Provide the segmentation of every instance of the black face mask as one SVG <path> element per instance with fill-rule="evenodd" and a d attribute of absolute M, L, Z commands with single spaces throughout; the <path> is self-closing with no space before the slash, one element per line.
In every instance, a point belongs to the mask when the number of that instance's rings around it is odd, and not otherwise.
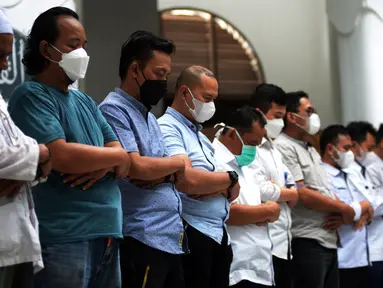
<path fill-rule="evenodd" d="M 140 90 L 140 99 L 143 104 L 149 109 L 153 106 L 157 105 L 159 101 L 167 95 L 167 80 L 147 80 L 145 76 L 142 71 L 142 74 L 145 80 L 145 82 L 140 86 L 136 78 L 137 85 L 139 86 Z"/>

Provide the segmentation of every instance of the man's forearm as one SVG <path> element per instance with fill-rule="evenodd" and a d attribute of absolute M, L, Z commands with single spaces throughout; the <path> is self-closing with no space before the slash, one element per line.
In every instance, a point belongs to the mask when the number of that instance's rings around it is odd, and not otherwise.
<path fill-rule="evenodd" d="M 278 202 L 286 202 L 290 201 L 295 200 L 297 199 L 296 190 L 294 190 L 289 188 L 281 187 L 280 190 L 280 196 L 278 200 Z"/>
<path fill-rule="evenodd" d="M 14 146 L 4 146 L 0 148 L 0 179 L 5 179 L 23 181 L 32 181 L 36 178 L 36 173 L 39 160 L 39 147 L 37 143 L 34 145 L 27 145 L 29 144 Z"/>
<path fill-rule="evenodd" d="M 141 180 L 145 180 L 149 181 L 158 179 L 174 173 L 180 170 L 183 170 L 185 166 L 184 161 L 180 159 L 176 159 L 168 157 L 158 158 L 142 156 L 132 155 L 137 153 L 130 153 L 132 162 L 129 174 L 130 177 Z"/>
<path fill-rule="evenodd" d="M 230 215 L 228 221 L 227 219 L 227 224 L 232 225 L 240 226 L 245 225 L 256 224 L 262 222 L 266 222 L 272 213 L 270 206 L 263 204 L 258 205 L 254 206 L 239 204 L 232 204 L 230 208 Z"/>
<path fill-rule="evenodd" d="M 53 169 L 66 174 L 80 174 L 87 173 L 120 165 L 125 161 L 129 161 L 129 155 L 123 149 L 113 148 L 98 147 L 74 143 L 67 143 L 61 139 L 45 145 L 50 149 Z"/>
<path fill-rule="evenodd" d="M 230 186 L 231 182 L 230 178 L 227 172 L 211 172 L 190 167 L 186 167 L 184 174 L 184 178 L 180 185 L 177 185 L 177 189 L 182 192 L 191 195 L 204 195 L 214 193 L 218 191 L 225 190 Z"/>
<path fill-rule="evenodd" d="M 299 201 L 307 208 L 318 212 L 329 213 L 342 213 L 344 208 L 345 204 L 337 200 L 334 200 L 315 191 L 307 187 L 302 187 L 298 189 Z"/>

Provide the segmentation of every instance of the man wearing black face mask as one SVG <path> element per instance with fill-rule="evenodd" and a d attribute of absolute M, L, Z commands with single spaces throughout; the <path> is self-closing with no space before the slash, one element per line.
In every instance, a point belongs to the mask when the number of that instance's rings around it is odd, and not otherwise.
<path fill-rule="evenodd" d="M 122 47 L 120 62 L 120 70 L 121 86 L 107 96 L 104 102 L 100 105 L 100 109 L 118 137 L 123 147 L 130 154 L 131 163 L 130 178 L 119 181 L 122 194 L 124 218 L 124 224 L 123 228 L 124 240 L 120 245 L 121 259 L 122 286 L 131 288 L 140 287 L 170 287 L 180 288 L 184 287 L 181 260 L 181 256 L 184 252 L 183 238 L 184 234 L 183 224 L 181 218 L 181 200 L 174 186 L 183 185 L 184 181 L 185 160 L 167 157 L 168 153 L 163 141 L 163 137 L 155 116 L 149 112 L 150 108 L 167 94 L 167 77 L 170 73 L 171 57 L 175 49 L 173 43 L 144 31 L 139 31 L 134 33 Z"/>

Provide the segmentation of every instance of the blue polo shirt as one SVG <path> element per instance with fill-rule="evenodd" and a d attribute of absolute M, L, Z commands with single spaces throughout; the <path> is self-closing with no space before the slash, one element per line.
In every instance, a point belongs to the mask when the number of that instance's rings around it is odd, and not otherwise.
<path fill-rule="evenodd" d="M 208 138 L 201 132 L 202 126 L 198 124 L 193 123 L 173 108 L 169 107 L 164 115 L 158 121 L 160 125 L 166 147 L 170 156 L 181 155 L 187 155 L 192 164 L 193 168 L 200 169 L 212 172 L 217 171 L 217 165 L 214 156 L 214 150 L 212 144 Z M 229 210 L 229 204 L 227 200 L 224 196 L 220 196 L 206 199 L 202 201 L 193 199 L 189 197 L 184 193 L 180 193 L 183 207 L 182 216 L 187 223 L 202 233 L 219 243 L 221 243 Z"/>
<path fill-rule="evenodd" d="M 112 176 L 107 176 L 100 180 L 86 191 L 81 190 L 81 187 L 71 188 L 69 184 L 63 183 L 63 178 L 58 171 L 54 171 L 49 175 L 47 183 L 37 185 L 33 189 L 35 207 L 39 222 L 40 238 L 42 243 L 51 244 L 82 241 L 104 237 L 122 237 L 122 224 L 121 197 L 117 181 Z M 38 143 L 49 143 L 59 139 L 64 139 L 69 143 L 77 143 L 95 146 L 103 147 L 105 143 L 117 141 L 117 138 L 97 107 L 96 103 L 87 95 L 79 91 L 70 90 L 67 92 L 63 92 L 53 87 L 34 81 L 29 81 L 16 88 L 11 97 L 8 108 L 11 116 L 17 126 L 27 135 L 37 140 Z"/>
<path fill-rule="evenodd" d="M 122 197 L 123 219 L 123 230 L 124 236 L 129 236 L 153 248 L 173 254 L 179 254 L 183 253 L 182 245 L 184 232 L 181 215 L 181 207 L 182 203 L 178 193 L 175 189 L 173 184 L 169 183 L 165 183 L 158 185 L 151 189 L 144 189 L 136 187 L 126 180 L 119 181 Z M 155 117 L 143 104 L 120 89 L 118 88 L 113 92 L 109 93 L 105 100 L 99 105 L 100 109 L 116 134 L 125 150 L 129 152 L 139 152 L 140 156 L 157 157 L 166 157 L 168 156 L 161 132 Z"/>

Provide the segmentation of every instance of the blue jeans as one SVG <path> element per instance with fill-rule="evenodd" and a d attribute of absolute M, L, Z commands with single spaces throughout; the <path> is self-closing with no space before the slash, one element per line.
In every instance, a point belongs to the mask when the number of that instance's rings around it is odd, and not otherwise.
<path fill-rule="evenodd" d="M 119 259 L 118 240 L 110 238 L 101 238 L 93 240 L 81 242 L 47 245 L 42 245 L 42 252 L 45 269 L 35 275 L 34 288 L 121 288 L 121 277 Z"/>
<path fill-rule="evenodd" d="M 367 287 L 372 288 L 382 288 L 383 286 L 383 261 L 379 261 L 377 262 L 372 262 L 372 266 L 368 267 L 368 282 L 369 282 Z"/>

